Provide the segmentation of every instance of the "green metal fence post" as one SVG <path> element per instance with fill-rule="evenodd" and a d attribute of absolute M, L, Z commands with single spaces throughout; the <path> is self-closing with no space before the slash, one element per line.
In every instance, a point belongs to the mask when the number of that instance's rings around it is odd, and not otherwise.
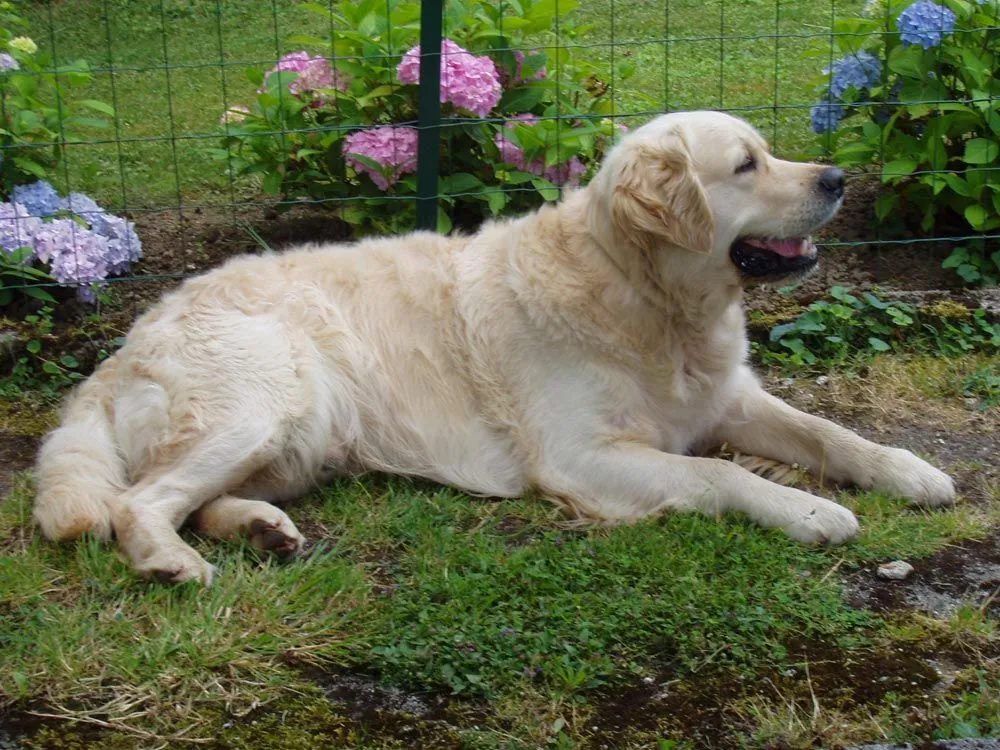
<path fill-rule="evenodd" d="M 441 51 L 443 16 L 443 0 L 421 0 L 421 50 L 418 109 L 418 121 L 417 204 L 416 219 L 418 228 L 433 230 L 437 228 L 438 184 L 440 149 L 440 97 Z"/>

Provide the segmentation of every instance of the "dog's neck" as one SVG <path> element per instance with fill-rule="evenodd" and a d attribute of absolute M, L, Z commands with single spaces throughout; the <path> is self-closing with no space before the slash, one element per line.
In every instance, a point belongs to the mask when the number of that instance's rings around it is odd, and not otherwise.
<path fill-rule="evenodd" d="M 625 284 L 647 301 L 651 315 L 657 318 L 668 318 L 676 322 L 688 321 L 700 325 L 707 321 L 720 320 L 727 309 L 742 301 L 742 287 L 738 284 L 719 284 L 707 285 L 701 273 L 688 276 L 674 274 L 667 279 L 667 272 L 657 260 L 658 252 L 651 253 L 638 247 L 617 241 L 610 232 L 594 232 L 592 223 L 595 207 L 589 191 L 583 190 L 569 195 L 558 207 L 563 232 L 568 246 L 579 250 L 581 262 L 585 264 L 603 266 L 618 274 Z M 688 252 L 678 248 L 663 248 L 662 254 Z"/>
<path fill-rule="evenodd" d="M 551 329 L 559 328 L 563 321 L 574 321 L 574 330 L 561 333 L 589 340 L 602 348 L 622 352 L 623 347 L 641 354 L 663 346 L 670 332 L 681 328 L 701 333 L 708 326 L 737 324 L 736 336 L 742 334 L 741 291 L 740 286 L 696 284 L 696 280 L 662 279 L 659 268 L 644 267 L 641 252 L 624 248 L 609 249 L 600 243 L 590 230 L 591 203 L 586 189 L 569 193 L 561 202 L 515 222 L 532 228 L 521 237 L 531 236 L 534 241 L 518 250 L 520 273 L 518 295 L 527 306 L 546 319 L 535 321 Z"/>

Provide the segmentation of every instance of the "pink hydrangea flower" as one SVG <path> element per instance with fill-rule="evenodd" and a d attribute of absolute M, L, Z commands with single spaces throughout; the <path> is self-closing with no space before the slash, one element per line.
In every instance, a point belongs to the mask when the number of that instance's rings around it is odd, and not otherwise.
<path fill-rule="evenodd" d="M 304 50 L 287 54 L 267 73 L 258 93 L 266 93 L 268 80 L 273 74 L 283 71 L 297 72 L 297 78 L 289 84 L 289 92 L 294 95 L 298 95 L 323 89 L 334 89 L 346 91 L 350 83 L 350 77 L 339 71 L 335 71 L 328 60 L 318 56 L 314 57 Z"/>
<path fill-rule="evenodd" d="M 485 118 L 500 100 L 502 89 L 495 64 L 489 57 L 473 55 L 449 39 L 443 39 L 442 44 L 441 86 L 440 101 Z M 405 84 L 419 84 L 420 46 L 418 45 L 404 55 L 397 69 L 399 80 Z"/>
<path fill-rule="evenodd" d="M 416 172 L 417 164 L 418 131 L 411 127 L 393 127 L 383 126 L 349 134 L 344 140 L 345 163 L 360 173 L 366 173 L 378 187 L 384 191 L 404 174 Z M 387 175 L 352 157 L 358 155 L 376 162 L 387 169 Z"/>

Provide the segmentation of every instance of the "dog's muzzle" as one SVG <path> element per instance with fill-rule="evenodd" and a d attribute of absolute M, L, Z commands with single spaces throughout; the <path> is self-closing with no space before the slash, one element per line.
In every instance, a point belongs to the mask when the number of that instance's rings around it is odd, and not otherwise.
<path fill-rule="evenodd" d="M 736 240 L 730 247 L 730 259 L 743 276 L 751 280 L 763 281 L 803 275 L 815 267 L 818 261 L 817 249 L 811 237 L 782 239 L 744 237 Z"/>

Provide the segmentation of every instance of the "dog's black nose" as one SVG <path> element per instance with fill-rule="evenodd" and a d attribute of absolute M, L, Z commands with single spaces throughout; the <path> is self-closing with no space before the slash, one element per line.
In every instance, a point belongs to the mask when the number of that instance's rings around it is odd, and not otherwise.
<path fill-rule="evenodd" d="M 834 198 L 840 199 L 844 193 L 845 178 L 844 173 L 840 168 L 830 167 L 823 170 L 819 177 L 818 183 L 821 191 L 828 194 Z"/>

